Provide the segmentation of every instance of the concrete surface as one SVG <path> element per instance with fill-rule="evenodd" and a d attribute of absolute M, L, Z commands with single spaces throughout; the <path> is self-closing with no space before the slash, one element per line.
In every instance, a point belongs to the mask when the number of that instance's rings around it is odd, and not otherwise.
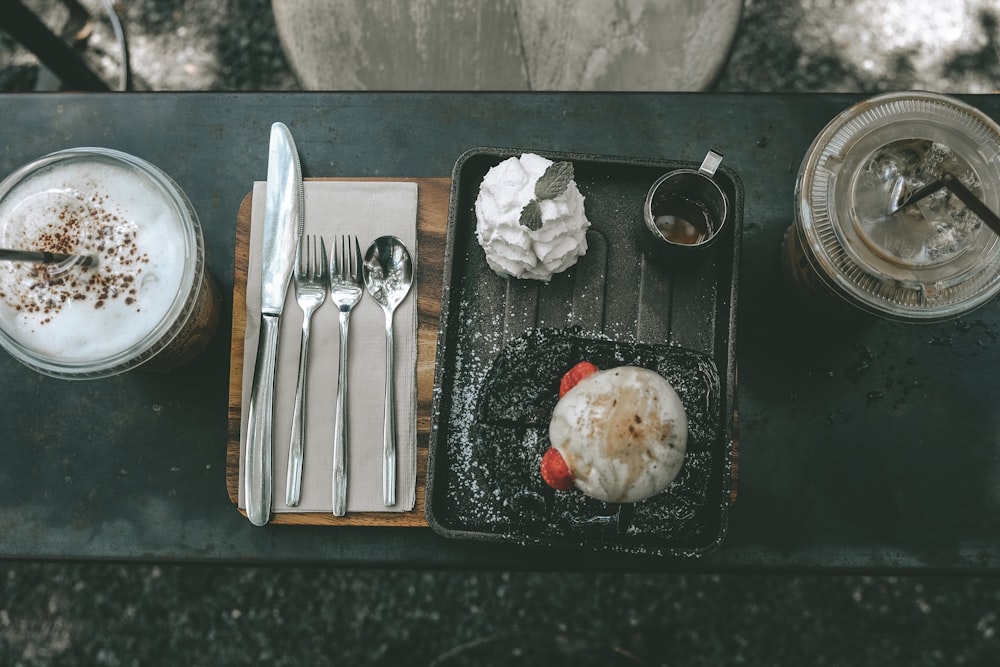
<path fill-rule="evenodd" d="M 495 634 L 589 636 L 626 664 L 626 652 L 648 665 L 690 666 L 709 665 L 939 666 L 1000 664 L 1000 578 L 907 576 L 631 575 L 369 571 L 328 569 L 0 562 L 0 665 L 392 665 L 426 665 L 453 647 L 469 646 Z M 739 35 L 716 89 L 731 91 L 876 91 L 920 87 L 946 92 L 978 92 L 997 89 L 1000 10 L 994 0 L 972 0 L 931 3 L 921 0 L 747 0 Z M 287 90 L 301 87 L 283 54 L 269 0 L 137 0 L 125 6 L 137 90 Z M 33 58 L 0 32 L 0 90 L 30 90 L 38 84 L 38 68 Z M 87 56 L 112 78 L 116 67 L 113 34 L 99 25 Z M 30 0 L 28 4 L 58 21 L 56 0 Z M 526 658 L 506 664 L 537 664 Z"/>
<path fill-rule="evenodd" d="M 373 3 L 362 0 L 276 0 L 272 3 L 279 35 L 293 71 L 305 88 L 315 90 L 383 90 L 472 89 L 491 87 L 500 90 L 527 90 L 528 74 L 518 30 L 516 7 L 511 0 L 483 4 L 477 0 L 449 0 L 434 2 L 423 0 L 388 0 Z"/>
<path fill-rule="evenodd" d="M 1000 88 L 1000 5 L 994 0 L 952 0 L 935 4 L 922 0 L 744 0 L 742 19 L 728 62 L 713 86 L 715 90 L 775 92 L 879 92 L 890 89 L 920 88 L 945 92 L 986 92 Z M 299 82 L 283 51 L 270 0 L 134 0 L 122 5 L 129 39 L 136 90 L 287 90 L 303 88 L 310 82 Z M 36 59 L 0 31 L 0 90 L 31 90 L 39 74 Z M 87 56 L 113 83 L 118 63 L 117 44 L 105 20 L 96 27 Z M 58 0 L 24 0 L 57 27 L 62 24 Z M 538 85 L 556 87 L 558 80 L 538 78 Z M 101 0 L 84 0 L 100 15 Z M 339 53 L 329 53 L 330 68 L 337 67 Z M 683 5 L 701 0 L 672 0 Z"/>
<path fill-rule="evenodd" d="M 1000 652 L 1000 588 L 996 579 L 957 579 L 924 577 L 597 575 L 542 575 L 526 573 L 447 573 L 93 564 L 6 564 L 0 599 L 0 664 L 9 665 L 147 666 L 152 665 L 369 665 L 400 667 L 427 665 L 444 652 L 499 633 L 512 633 L 530 641 L 542 636 L 582 637 L 640 658 L 640 664 L 672 667 L 743 665 L 852 667 L 994 665 Z M 515 661 L 498 664 L 555 666 L 560 663 Z M 576 661 L 574 666 L 602 663 Z"/>
<path fill-rule="evenodd" d="M 799 92 L 880 92 L 888 90 L 922 89 L 945 93 L 983 93 L 1000 89 L 1000 4 L 993 0 L 948 0 L 942 3 L 913 0 L 748 0 L 741 31 L 727 68 L 716 89 L 726 91 L 748 90 Z"/>
<path fill-rule="evenodd" d="M 704 90 L 713 83 L 726 60 L 738 26 L 743 0 L 704 0 L 700 2 L 649 2 L 645 0 L 508 0 L 385 0 L 376 4 L 361 0 L 272 0 L 278 32 L 294 73 L 308 90 Z"/>

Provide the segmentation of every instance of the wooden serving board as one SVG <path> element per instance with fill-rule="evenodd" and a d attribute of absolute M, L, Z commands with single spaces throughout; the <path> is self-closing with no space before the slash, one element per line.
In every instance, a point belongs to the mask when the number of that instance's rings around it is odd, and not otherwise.
<path fill-rule="evenodd" d="M 451 182 L 450 178 L 361 178 L 357 179 L 309 179 L 314 180 L 416 181 L 418 188 L 417 233 L 418 243 L 417 279 L 418 317 L 417 344 L 417 479 L 415 508 L 408 512 L 365 512 L 336 517 L 329 513 L 273 513 L 270 523 L 285 524 L 391 526 L 426 527 L 425 510 L 425 496 L 431 407 L 445 254 L 445 243 Z M 234 505 L 238 507 L 239 467 L 246 296 L 252 198 L 249 192 L 242 202 L 237 215 L 234 279 L 226 480 L 229 496 Z"/>

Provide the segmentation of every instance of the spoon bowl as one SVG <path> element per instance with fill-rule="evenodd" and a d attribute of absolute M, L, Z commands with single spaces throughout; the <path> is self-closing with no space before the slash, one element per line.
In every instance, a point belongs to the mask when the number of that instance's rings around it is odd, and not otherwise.
<path fill-rule="evenodd" d="M 364 282 L 369 293 L 384 310 L 390 313 L 395 310 L 409 292 L 413 281 L 413 269 L 411 257 L 406 247 L 400 239 L 391 235 L 377 238 L 367 249 L 363 267 Z"/>
<path fill-rule="evenodd" d="M 396 502 L 396 448 L 393 355 L 393 313 L 409 292 L 413 281 L 413 269 L 411 257 L 406 247 L 400 239 L 394 236 L 383 236 L 376 239 L 367 249 L 363 266 L 363 277 L 367 291 L 382 308 L 385 314 L 386 330 L 386 365 L 383 455 L 383 493 L 385 506 L 393 506 Z"/>

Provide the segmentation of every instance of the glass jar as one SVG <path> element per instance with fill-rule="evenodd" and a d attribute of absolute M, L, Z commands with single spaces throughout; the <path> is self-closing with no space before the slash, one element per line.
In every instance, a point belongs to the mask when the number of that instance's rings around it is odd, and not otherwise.
<path fill-rule="evenodd" d="M 111 376 L 139 366 L 165 372 L 189 360 L 203 350 L 217 328 L 220 306 L 216 287 L 206 269 L 204 241 L 196 213 L 180 188 L 160 168 L 132 155 L 106 148 L 75 148 L 52 153 L 22 167 L 0 183 L 0 247 L 91 256 L 97 260 L 93 267 L 71 260 L 58 264 L 0 261 L 0 345 L 19 361 L 39 372 L 61 378 L 78 379 Z"/>

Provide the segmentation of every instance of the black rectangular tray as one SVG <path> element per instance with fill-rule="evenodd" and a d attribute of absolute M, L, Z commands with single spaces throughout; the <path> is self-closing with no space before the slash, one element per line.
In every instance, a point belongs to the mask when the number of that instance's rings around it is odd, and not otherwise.
<path fill-rule="evenodd" d="M 505 148 L 473 148 L 459 157 L 453 170 L 431 423 L 426 504 L 427 523 L 446 537 L 678 556 L 696 556 L 715 550 L 725 538 L 729 507 L 735 499 L 737 464 L 735 325 L 744 190 L 738 176 L 724 165 L 715 174 L 730 201 L 730 213 L 720 237 L 695 266 L 671 267 L 643 253 L 642 206 L 648 189 L 660 175 L 675 168 L 698 168 L 698 163 Z M 576 491 L 556 494 L 542 484 L 537 466 L 548 444 L 543 414 L 554 406 L 558 375 L 555 370 L 576 353 L 603 354 L 606 363 L 633 363 L 661 370 L 678 389 L 693 425 L 684 466 L 677 480 L 662 494 L 633 505 L 611 505 L 586 498 Z M 555 161 L 571 161 L 590 225 L 587 254 L 573 267 L 546 283 L 500 277 L 488 267 L 476 237 L 475 201 L 485 172 L 505 159 L 530 151 Z M 555 339 L 566 359 L 553 362 L 553 368 L 532 368 L 529 373 L 539 385 L 524 419 L 524 427 L 502 428 L 483 419 L 487 380 L 501 363 L 547 363 L 518 360 L 526 346 L 543 347 Z M 527 381 L 517 391 L 532 392 Z"/>

